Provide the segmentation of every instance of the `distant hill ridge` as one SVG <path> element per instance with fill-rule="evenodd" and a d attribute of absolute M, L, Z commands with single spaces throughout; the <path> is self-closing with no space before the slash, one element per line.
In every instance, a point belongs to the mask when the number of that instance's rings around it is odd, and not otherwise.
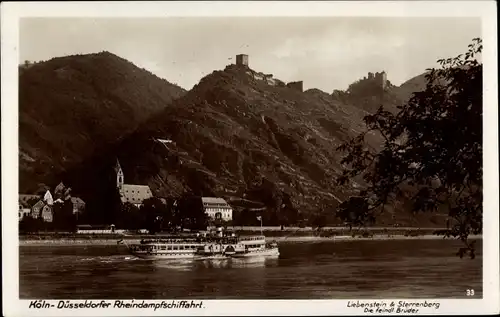
<path fill-rule="evenodd" d="M 352 193 L 354 188 L 338 188 L 334 182 L 341 169 L 340 162 L 342 154 L 336 151 L 336 147 L 364 129 L 363 117 L 383 105 L 392 109 L 404 101 L 398 94 L 397 87 L 391 85 L 383 95 L 374 96 L 369 92 L 357 94 L 355 98 L 341 94 L 328 94 L 318 89 L 300 90 L 288 87 L 276 78 L 270 86 L 269 77 L 259 78 L 263 73 L 232 65 L 206 76 L 188 92 L 157 77 L 112 54 L 104 53 L 60 58 L 28 67 L 20 74 L 20 152 L 22 183 L 35 187 L 40 180 L 63 181 L 88 202 L 99 194 L 101 184 L 112 178 L 105 178 L 118 157 L 124 171 L 126 183 L 148 184 L 156 196 L 173 196 L 188 192 L 198 195 L 222 196 L 232 200 L 244 199 L 267 209 L 275 219 L 290 217 L 294 210 L 308 217 L 328 211 Z M 410 223 L 408 214 L 402 213 L 393 219 L 389 211 L 382 221 Z M 381 140 L 378 135 L 369 135 L 369 146 L 378 147 Z M 356 180 L 354 187 L 362 186 L 362 180 Z M 43 125 L 37 124 L 36 116 L 42 119 Z"/>
<path fill-rule="evenodd" d="M 364 130 L 363 117 L 381 104 L 394 108 L 402 102 L 390 91 L 382 98 L 374 98 L 370 95 L 365 96 L 362 104 L 352 103 L 352 99 L 341 100 L 335 96 L 316 89 L 310 89 L 304 92 L 281 85 L 270 85 L 267 80 L 257 79 L 251 74 L 260 73 L 247 68 L 232 65 L 207 75 L 191 90 L 145 122 L 134 132 L 97 160 L 104 170 L 106 164 L 113 164 L 115 157 L 119 158 L 127 182 L 149 185 L 155 195 L 162 197 L 180 195 L 187 192 L 197 195 L 221 196 L 231 200 L 244 199 L 266 207 L 270 213 L 268 217 L 276 219 L 289 217 L 294 209 L 307 217 L 332 209 L 341 201 L 352 194 L 354 188 L 338 188 L 333 181 L 341 170 L 340 161 L 342 154 L 336 151 L 337 146 Z M 93 196 L 95 178 L 90 177 L 93 163 L 82 166 L 67 178 L 89 197 Z M 407 224 L 412 221 L 407 213 L 392 219 L 392 214 L 388 211 L 386 222 L 402 221 Z M 374 147 L 379 146 L 381 139 L 376 135 L 370 135 L 369 144 Z M 172 140 L 171 144 L 157 140 Z M 84 182 L 82 175 L 88 175 Z"/>
<path fill-rule="evenodd" d="M 38 184 L 50 181 L 54 175 L 92 155 L 97 150 L 115 142 L 137 128 L 138 124 L 167 106 L 174 99 L 183 95 L 185 90 L 158 77 L 109 52 L 102 52 L 97 54 L 79 55 L 54 58 L 48 61 L 31 64 L 20 65 L 19 84 L 19 131 L 20 191 L 35 191 Z"/>

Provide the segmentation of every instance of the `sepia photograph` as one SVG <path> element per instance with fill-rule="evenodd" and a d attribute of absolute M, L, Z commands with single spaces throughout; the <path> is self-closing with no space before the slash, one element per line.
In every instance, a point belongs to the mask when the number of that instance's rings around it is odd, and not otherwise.
<path fill-rule="evenodd" d="M 36 315 L 72 313 L 74 309 L 146 309 L 139 314 L 177 314 L 176 309 L 191 308 L 182 314 L 204 314 L 212 301 L 254 300 L 298 303 L 302 300 L 340 300 L 344 314 L 441 314 L 442 299 L 498 311 L 498 163 L 497 88 L 496 46 L 480 14 L 415 14 L 368 14 L 343 9 L 328 15 L 271 13 L 284 4 L 273 3 L 266 15 L 264 4 L 248 3 L 240 10 L 218 9 L 207 3 L 184 3 L 185 9 L 199 4 L 212 9 L 211 14 L 187 14 L 172 3 L 162 15 L 110 14 L 108 8 L 133 7 L 120 2 L 102 8 L 108 15 L 30 14 L 19 15 L 8 62 L 2 57 L 2 87 L 5 79 L 13 90 L 2 90 L 2 184 L 13 184 L 2 195 L 3 267 L 16 275 L 9 295 L 23 303 L 23 313 Z M 247 314 L 276 314 L 253 301 L 248 304 Z M 5 9 L 2 5 L 2 56 L 7 47 Z M 224 314 L 246 315 L 235 303 Z M 3 112 L 15 112 L 7 127 Z M 305 310 L 280 314 L 310 314 Z M 315 5 L 298 2 L 291 7 Z"/>

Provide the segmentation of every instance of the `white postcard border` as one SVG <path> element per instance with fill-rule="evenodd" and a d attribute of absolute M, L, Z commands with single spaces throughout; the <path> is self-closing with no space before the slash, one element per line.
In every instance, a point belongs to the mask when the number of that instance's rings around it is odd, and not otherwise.
<path fill-rule="evenodd" d="M 175 310 L 110 309 L 40 310 L 28 309 L 30 301 L 19 299 L 18 242 L 17 214 L 8 210 L 17 209 L 18 177 L 17 85 L 18 71 L 18 19 L 23 17 L 134 17 L 203 16 L 389 16 L 415 17 L 478 16 L 483 20 L 484 65 L 484 98 L 485 102 L 483 118 L 484 130 L 484 184 L 483 285 L 483 299 L 452 300 L 436 299 L 441 305 L 440 310 L 425 312 L 425 314 L 486 314 L 499 312 L 499 259 L 498 142 L 497 57 L 496 6 L 494 1 L 374 2 L 282 2 L 172 2 L 168 3 L 136 2 L 113 2 L 99 3 L 93 2 L 37 3 L 1 3 L 2 45 L 2 74 L 2 206 L 3 298 L 4 316 L 64 316 L 70 313 L 75 316 L 102 315 L 165 315 L 171 313 L 177 315 L 362 315 L 363 311 L 346 307 L 348 300 L 205 300 L 205 309 Z M 387 298 L 384 302 L 402 300 Z"/>

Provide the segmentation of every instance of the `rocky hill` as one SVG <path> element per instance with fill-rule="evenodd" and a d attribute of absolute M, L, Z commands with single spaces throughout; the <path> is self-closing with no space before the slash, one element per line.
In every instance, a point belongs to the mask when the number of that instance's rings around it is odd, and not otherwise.
<path fill-rule="evenodd" d="M 149 184 L 156 196 L 173 196 L 188 192 L 198 195 L 215 195 L 224 197 L 235 204 L 250 204 L 255 208 L 266 207 L 272 219 L 280 219 L 298 211 L 302 218 L 310 218 L 321 213 L 334 214 L 330 212 L 341 201 L 351 194 L 352 188 L 339 188 L 334 183 L 335 177 L 339 175 L 341 154 L 335 149 L 343 142 L 356 135 L 364 129 L 363 117 L 381 104 L 394 108 L 403 101 L 389 92 L 381 96 L 365 96 L 361 106 L 347 96 L 333 95 L 314 89 L 303 92 L 286 87 L 269 85 L 265 81 L 254 79 L 246 67 L 232 65 L 221 71 L 216 71 L 205 77 L 190 91 L 142 125 L 132 134 L 106 153 L 67 176 L 66 180 L 85 196 L 91 197 L 98 178 L 90 176 L 97 165 L 100 171 L 110 170 L 118 157 L 124 171 L 126 183 Z M 408 224 L 412 221 L 407 213 L 394 216 L 389 212 L 381 223 L 400 222 Z M 370 135 L 369 146 L 378 147 L 381 141 L 377 135 Z M 352 187 L 358 187 L 362 184 L 354 183 Z"/>
<path fill-rule="evenodd" d="M 39 183 L 57 182 L 56 175 L 95 154 L 135 130 L 138 125 L 157 112 L 162 110 L 174 99 L 184 95 L 184 90 L 117 56 L 107 52 L 97 54 L 69 56 L 33 64 L 23 64 L 19 69 L 19 156 L 20 192 L 26 193 L 36 191 Z"/>
<path fill-rule="evenodd" d="M 392 87 L 392 93 L 397 96 L 400 100 L 408 100 L 414 92 L 420 91 L 424 90 L 426 85 L 427 81 L 425 77 L 427 73 L 423 73 L 408 80 L 401 85 L 397 87 Z"/>

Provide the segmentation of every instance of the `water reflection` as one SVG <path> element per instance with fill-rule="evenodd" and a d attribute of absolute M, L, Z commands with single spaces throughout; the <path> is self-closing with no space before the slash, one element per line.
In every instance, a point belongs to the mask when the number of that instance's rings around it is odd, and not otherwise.
<path fill-rule="evenodd" d="M 232 267 L 235 268 L 257 268 L 270 267 L 274 267 L 278 266 L 278 262 L 279 260 L 280 259 L 276 258 L 254 257 L 256 258 L 240 259 L 232 259 Z"/>
<path fill-rule="evenodd" d="M 257 257 L 252 258 L 237 258 L 215 259 L 191 260 L 193 259 L 173 260 L 149 260 L 152 266 L 159 269 L 165 269 L 177 271 L 191 271 L 203 269 L 235 269 L 256 268 L 275 267 L 279 265 L 279 259 L 275 258 Z"/>
<path fill-rule="evenodd" d="M 182 259 L 184 260 L 150 260 L 150 261 L 155 268 L 160 269 L 165 269 L 177 271 L 189 271 L 193 269 L 195 264 L 193 260 L 188 260 Z"/>

